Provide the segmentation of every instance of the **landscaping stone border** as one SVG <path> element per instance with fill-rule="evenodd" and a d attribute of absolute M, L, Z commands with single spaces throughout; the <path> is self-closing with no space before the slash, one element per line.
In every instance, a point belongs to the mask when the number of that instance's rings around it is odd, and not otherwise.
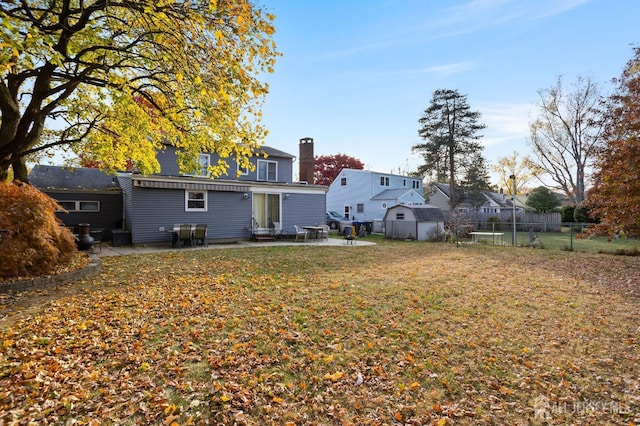
<path fill-rule="evenodd" d="M 49 275 L 26 280 L 12 282 L 0 283 L 0 293 L 17 292 L 27 291 L 58 286 L 82 279 L 96 274 L 100 272 L 102 263 L 97 257 L 91 257 L 90 262 L 86 267 L 66 273 L 53 275 Z"/>

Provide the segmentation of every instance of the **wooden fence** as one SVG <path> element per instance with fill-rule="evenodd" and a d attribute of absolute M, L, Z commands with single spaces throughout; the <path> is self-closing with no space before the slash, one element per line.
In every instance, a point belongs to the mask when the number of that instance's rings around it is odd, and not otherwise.
<path fill-rule="evenodd" d="M 516 229 L 517 231 L 552 232 L 561 232 L 561 213 L 555 213 L 516 212 Z M 460 222 L 465 222 L 472 226 L 477 230 L 513 230 L 512 212 L 493 213 L 471 212 L 457 215 L 456 220 Z M 443 212 L 445 216 L 446 220 L 451 220 L 451 212 Z"/>

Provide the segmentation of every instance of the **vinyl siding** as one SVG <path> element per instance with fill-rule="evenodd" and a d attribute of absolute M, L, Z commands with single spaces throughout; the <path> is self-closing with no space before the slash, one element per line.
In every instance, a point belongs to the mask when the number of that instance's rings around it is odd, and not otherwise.
<path fill-rule="evenodd" d="M 153 242 L 171 242 L 171 235 L 168 231 L 172 229 L 174 224 L 181 223 L 197 224 L 202 223 L 208 225 L 207 235 L 209 239 L 245 239 L 250 237 L 251 215 L 251 200 L 242 198 L 242 193 L 211 191 L 207 191 L 207 212 L 201 212 L 185 211 L 185 190 L 146 188 L 134 187 L 133 192 L 133 213 L 130 217 L 133 231 L 132 238 L 132 243 Z M 161 232 L 160 227 L 166 228 Z"/>

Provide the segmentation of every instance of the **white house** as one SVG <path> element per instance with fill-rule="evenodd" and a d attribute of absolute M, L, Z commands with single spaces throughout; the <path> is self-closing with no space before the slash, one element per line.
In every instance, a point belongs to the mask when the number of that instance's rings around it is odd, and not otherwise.
<path fill-rule="evenodd" d="M 326 196 L 327 210 L 339 212 L 350 220 L 366 222 L 373 221 L 382 221 L 388 208 L 397 205 L 425 205 L 425 200 L 422 194 L 423 189 L 422 182 L 420 178 L 369 171 L 365 170 L 343 169 L 330 186 Z"/>
<path fill-rule="evenodd" d="M 489 191 L 482 191 L 483 198 L 480 203 L 475 206 L 468 198 L 467 194 L 461 193 L 461 199 L 456 208 L 457 211 L 464 212 L 476 211 L 481 213 L 494 214 L 498 214 L 506 212 L 511 212 L 513 209 L 513 203 L 511 195 Z M 432 191 L 429 197 L 429 204 L 439 207 L 444 213 L 450 213 L 449 198 L 450 189 L 448 184 L 436 183 L 433 187 Z M 522 212 L 527 209 L 521 196 L 516 196 L 515 204 L 516 212 Z"/>

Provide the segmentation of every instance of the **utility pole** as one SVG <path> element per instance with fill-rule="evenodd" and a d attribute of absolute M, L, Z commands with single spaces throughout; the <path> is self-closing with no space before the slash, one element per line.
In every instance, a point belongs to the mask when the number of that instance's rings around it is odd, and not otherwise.
<path fill-rule="evenodd" d="M 508 177 L 512 180 L 512 221 L 513 225 L 512 238 L 512 244 L 514 247 L 517 245 L 516 224 L 516 207 L 515 203 L 516 183 L 516 178 L 514 174 L 513 174 Z"/>

